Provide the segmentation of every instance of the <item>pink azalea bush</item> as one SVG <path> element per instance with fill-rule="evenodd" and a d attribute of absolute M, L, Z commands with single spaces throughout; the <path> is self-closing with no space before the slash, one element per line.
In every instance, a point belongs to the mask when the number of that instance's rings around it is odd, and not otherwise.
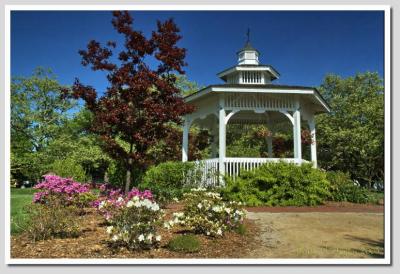
<path fill-rule="evenodd" d="M 49 201 L 50 196 L 57 198 L 61 204 L 68 205 L 74 204 L 74 201 L 79 201 L 80 196 L 90 192 L 90 188 L 88 184 L 82 184 L 73 180 L 72 178 L 63 178 L 56 175 L 44 175 L 44 180 L 35 186 L 33 187 L 42 191 L 34 193 L 33 202 L 36 203 L 47 204 Z"/>

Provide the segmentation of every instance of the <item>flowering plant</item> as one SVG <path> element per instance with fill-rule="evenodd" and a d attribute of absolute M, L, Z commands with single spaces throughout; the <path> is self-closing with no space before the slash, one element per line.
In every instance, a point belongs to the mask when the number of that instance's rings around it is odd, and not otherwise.
<path fill-rule="evenodd" d="M 139 191 L 138 189 L 134 188 L 129 192 L 125 196 L 121 189 L 113 187 L 107 184 L 102 184 L 99 188 L 101 192 L 99 198 L 92 203 L 92 205 L 99 210 L 99 211 L 107 221 L 111 219 L 113 215 L 121 209 L 127 203 L 134 197 L 140 197 L 138 198 L 153 200 L 153 196 L 150 190 Z"/>
<path fill-rule="evenodd" d="M 73 203 L 79 200 L 79 196 L 90 192 L 90 188 L 89 185 L 76 182 L 71 178 L 64 178 L 54 175 L 45 175 L 44 180 L 35 186 L 34 187 L 35 189 L 39 189 L 42 191 L 34 193 L 33 202 L 36 203 L 47 204 L 53 199 L 48 199 L 51 197 L 56 197 L 60 203 L 66 206 L 75 204 Z"/>
<path fill-rule="evenodd" d="M 176 225 L 184 226 L 196 233 L 201 233 L 210 236 L 223 236 L 224 231 L 236 229 L 242 224 L 245 216 L 243 209 L 243 205 L 239 202 L 226 202 L 222 200 L 219 193 L 207 191 L 205 188 L 198 188 L 197 189 L 193 189 L 189 192 L 184 194 L 184 200 L 185 206 L 183 212 L 178 212 L 173 214 L 173 219 L 163 224 L 166 228 L 170 228 Z"/>
<path fill-rule="evenodd" d="M 161 236 L 157 234 L 156 228 L 161 221 L 163 216 L 163 212 L 157 203 L 150 199 L 146 198 L 142 195 L 135 195 L 130 198 L 122 199 L 124 198 L 118 199 L 118 210 L 114 212 L 114 214 L 110 216 L 108 220 L 110 225 L 106 228 L 112 242 L 116 244 L 123 245 L 130 249 L 148 249 L 159 245 L 161 240 Z"/>

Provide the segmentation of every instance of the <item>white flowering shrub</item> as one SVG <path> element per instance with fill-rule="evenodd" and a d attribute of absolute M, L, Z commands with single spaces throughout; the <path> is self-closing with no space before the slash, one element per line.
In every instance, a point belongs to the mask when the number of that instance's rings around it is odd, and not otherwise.
<path fill-rule="evenodd" d="M 117 211 L 110 217 L 109 222 L 110 226 L 107 227 L 107 232 L 109 235 L 112 242 L 116 245 L 123 245 L 130 249 L 150 249 L 158 246 L 161 240 L 161 236 L 157 234 L 157 227 L 162 223 L 163 212 L 155 201 L 143 197 L 135 196 L 120 205 Z"/>
<path fill-rule="evenodd" d="M 183 195 L 183 200 L 185 204 L 183 212 L 178 212 L 173 214 L 173 218 L 169 221 L 164 223 L 164 227 L 169 228 L 178 225 L 182 226 L 196 233 L 200 233 L 210 236 L 222 236 L 225 231 L 234 230 L 240 226 L 243 222 L 245 215 L 243 208 L 243 204 L 239 202 L 227 202 L 223 201 L 219 194 L 215 192 L 210 192 L 203 188 L 199 188 L 195 189 L 191 189 L 191 191 Z"/>

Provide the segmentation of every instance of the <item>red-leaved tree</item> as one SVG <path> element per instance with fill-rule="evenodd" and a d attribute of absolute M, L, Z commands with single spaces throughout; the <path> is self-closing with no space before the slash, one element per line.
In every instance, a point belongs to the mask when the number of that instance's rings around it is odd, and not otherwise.
<path fill-rule="evenodd" d="M 100 96 L 94 88 L 83 84 L 76 79 L 71 91 L 65 91 L 65 95 L 83 99 L 93 115 L 93 122 L 90 130 L 100 136 L 105 151 L 113 158 L 123 163 L 126 168 L 125 192 L 130 191 L 130 184 L 134 177 L 131 171 L 143 169 L 146 162 L 146 151 L 159 140 L 165 137 L 166 133 L 165 129 L 171 122 L 180 124 L 182 115 L 189 113 L 193 110 L 191 106 L 185 104 L 175 85 L 176 78 L 175 73 L 184 74 L 182 67 L 186 65 L 184 61 L 186 50 L 177 46 L 177 42 L 181 39 L 178 28 L 172 19 L 163 22 L 157 21 L 157 30 L 152 32 L 151 38 L 146 38 L 143 33 L 133 28 L 133 20 L 127 11 L 114 11 L 112 23 L 117 32 L 123 35 L 125 40 L 123 49 L 113 63 L 111 59 L 117 43 L 110 41 L 104 46 L 93 40 L 88 43 L 86 50 L 79 51 L 84 66 L 90 66 L 93 71 L 106 71 L 109 87 L 104 91 L 104 95 Z M 152 57 L 159 62 L 155 67 L 151 68 L 146 62 L 148 57 Z"/>

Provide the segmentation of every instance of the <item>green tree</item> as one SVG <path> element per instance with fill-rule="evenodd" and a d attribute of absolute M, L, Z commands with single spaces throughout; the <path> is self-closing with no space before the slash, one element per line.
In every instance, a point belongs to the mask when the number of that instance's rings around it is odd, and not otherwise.
<path fill-rule="evenodd" d="M 50 69 L 37 68 L 31 77 L 16 77 L 12 79 L 11 88 L 11 171 L 14 178 L 19 180 L 26 179 L 38 179 L 42 170 L 40 166 L 41 159 L 37 157 L 59 134 L 63 126 L 68 119 L 68 112 L 75 107 L 75 100 L 61 100 L 60 96 L 60 92 L 64 87 L 58 83 L 56 76 L 52 73 Z"/>
<path fill-rule="evenodd" d="M 194 81 L 190 81 L 186 75 L 176 75 L 176 79 L 175 86 L 180 90 L 182 95 L 187 96 L 196 92 L 205 87 L 204 85 L 200 85 L 196 82 Z"/>
<path fill-rule="evenodd" d="M 47 169 L 54 172 L 61 176 L 61 174 L 56 173 L 61 165 L 59 161 L 67 161 L 66 168 L 71 166 L 70 170 L 63 171 L 63 173 L 70 174 L 69 177 L 74 177 L 73 174 L 74 170 L 84 171 L 85 176 L 79 176 L 80 179 L 84 178 L 84 180 L 103 180 L 106 171 L 111 160 L 106 153 L 103 152 L 100 146 L 100 140 L 88 130 L 92 118 L 90 113 L 86 108 L 82 108 L 80 111 L 75 113 L 73 117 L 66 122 L 60 135 L 50 143 L 42 154 L 42 163 L 48 163 Z"/>
<path fill-rule="evenodd" d="M 383 81 L 377 73 L 372 73 L 368 72 L 344 79 L 335 75 L 328 75 L 319 89 L 330 105 L 332 110 L 329 114 L 318 115 L 317 119 L 318 133 L 317 132 L 319 164 L 324 168 L 330 170 L 339 170 L 350 173 L 352 178 L 358 180 L 363 186 L 372 187 L 374 182 L 383 182 L 384 174 L 384 94 Z"/>

